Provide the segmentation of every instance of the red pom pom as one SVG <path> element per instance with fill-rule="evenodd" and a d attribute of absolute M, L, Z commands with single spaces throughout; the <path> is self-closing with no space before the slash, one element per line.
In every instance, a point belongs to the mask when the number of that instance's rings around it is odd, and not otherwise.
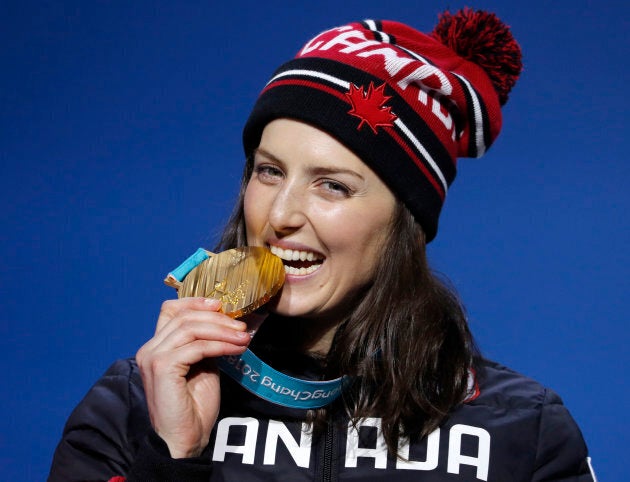
<path fill-rule="evenodd" d="M 438 24 L 431 34 L 435 38 L 464 58 L 482 67 L 489 76 L 499 97 L 502 106 L 507 101 L 509 92 L 515 84 L 522 69 L 522 57 L 520 47 L 513 37 L 508 26 L 503 23 L 495 14 L 479 10 L 475 11 L 466 8 L 453 15 L 447 11 L 440 15 Z"/>

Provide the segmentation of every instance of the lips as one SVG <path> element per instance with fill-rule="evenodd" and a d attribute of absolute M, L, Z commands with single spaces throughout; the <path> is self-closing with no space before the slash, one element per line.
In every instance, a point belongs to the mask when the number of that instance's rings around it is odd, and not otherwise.
<path fill-rule="evenodd" d="M 324 258 L 315 252 L 302 250 L 285 249 L 271 245 L 270 250 L 272 253 L 282 259 L 285 267 L 286 274 L 303 276 L 314 272 L 322 265 Z"/>

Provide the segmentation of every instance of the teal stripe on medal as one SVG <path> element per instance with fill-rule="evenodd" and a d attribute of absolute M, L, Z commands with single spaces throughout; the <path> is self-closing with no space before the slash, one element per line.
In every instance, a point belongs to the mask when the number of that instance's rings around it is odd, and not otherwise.
<path fill-rule="evenodd" d="M 169 274 L 177 280 L 181 282 L 186 276 L 192 270 L 201 263 L 210 257 L 207 251 L 199 247 L 196 252 L 188 258 L 180 265 L 176 269 L 169 273 Z"/>
<path fill-rule="evenodd" d="M 236 381 L 246 389 L 259 397 L 278 405 L 294 408 L 303 409 L 319 408 L 329 404 L 340 396 L 346 376 L 332 380 L 324 381 L 314 381 L 295 378 L 278 371 L 265 363 L 248 349 L 241 355 L 224 356 L 217 359 L 218 367 L 225 373 Z"/>

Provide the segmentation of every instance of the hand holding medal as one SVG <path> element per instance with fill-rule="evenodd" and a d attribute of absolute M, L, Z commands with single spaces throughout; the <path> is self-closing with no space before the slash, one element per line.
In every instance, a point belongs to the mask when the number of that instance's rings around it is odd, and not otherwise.
<path fill-rule="evenodd" d="M 252 336 L 265 318 L 267 314 L 254 312 L 276 294 L 284 282 L 285 272 L 283 262 L 264 247 L 243 247 L 225 251 L 216 255 L 200 249 L 166 277 L 165 283 L 177 289 L 179 297 L 198 296 L 217 298 L 222 302 L 220 311 L 234 318 L 247 317 L 248 333 Z M 329 404 L 340 395 L 344 378 L 342 377 L 327 381 L 313 381 L 294 378 L 272 368 L 247 349 L 242 355 L 224 355 L 216 360 L 221 370 L 251 392 L 262 398 L 275 404 L 302 409 L 318 408 Z"/>
<path fill-rule="evenodd" d="M 155 334 L 137 353 L 136 358 L 141 371 L 152 425 L 157 433 L 166 443 L 173 458 L 198 456 L 207 444 L 210 433 L 216 421 L 220 404 L 220 387 L 217 361 L 220 357 L 242 355 L 252 339 L 245 322 L 235 319 L 254 311 L 271 298 L 281 287 L 284 276 L 284 268 L 281 261 L 264 248 L 237 248 L 210 257 L 211 253 L 199 250 L 168 276 L 165 282 L 177 288 L 180 299 L 166 301 L 162 306 Z"/>

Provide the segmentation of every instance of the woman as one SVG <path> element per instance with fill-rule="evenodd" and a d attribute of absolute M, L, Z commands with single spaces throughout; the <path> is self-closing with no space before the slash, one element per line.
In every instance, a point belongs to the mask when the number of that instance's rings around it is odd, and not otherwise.
<path fill-rule="evenodd" d="M 220 301 L 195 297 L 164 302 L 154 336 L 138 351 L 136 359 L 116 362 L 71 415 L 54 458 L 49 480 L 380 480 L 394 476 L 396 480 L 593 481 L 582 435 L 558 397 L 535 382 L 477 355 L 463 310 L 454 294 L 429 272 L 424 247 L 436 234 L 440 209 L 454 176 L 457 156 L 481 156 L 501 130 L 500 110 L 521 69 L 520 50 L 508 30 L 494 15 L 466 10 L 454 15 L 444 14 L 436 30 L 428 36 L 396 22 L 364 21 L 325 31 L 306 44 L 296 57 L 278 69 L 261 94 L 243 131 L 247 159 L 239 201 L 218 248 L 225 249 L 246 245 L 267 247 L 284 261 L 286 278 L 280 293 L 266 305 L 268 316 L 255 336 L 261 317 L 234 320 L 220 312 Z M 248 347 L 276 369 L 301 379 L 322 380 L 344 377 L 337 391 L 341 396 L 308 410 L 298 403 L 301 392 L 278 386 L 294 394 L 295 406 L 268 402 L 250 393 L 219 372 L 220 360 L 238 360 Z"/>

